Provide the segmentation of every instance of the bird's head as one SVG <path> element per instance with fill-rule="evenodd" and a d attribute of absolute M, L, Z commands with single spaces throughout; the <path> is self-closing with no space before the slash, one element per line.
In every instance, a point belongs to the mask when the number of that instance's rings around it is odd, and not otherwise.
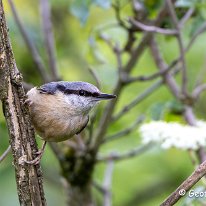
<path fill-rule="evenodd" d="M 78 115 L 79 114 L 87 114 L 99 101 L 112 99 L 116 97 L 115 95 L 103 93 L 95 86 L 89 83 L 85 82 L 69 82 L 61 81 L 59 82 L 53 82 L 43 85 L 38 89 L 43 93 L 54 94 L 60 99 L 69 105 L 74 112 Z"/>

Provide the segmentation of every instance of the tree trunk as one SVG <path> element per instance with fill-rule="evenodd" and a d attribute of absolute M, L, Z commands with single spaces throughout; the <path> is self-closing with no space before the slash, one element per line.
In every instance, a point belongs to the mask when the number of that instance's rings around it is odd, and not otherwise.
<path fill-rule="evenodd" d="M 91 192 L 91 185 L 89 182 L 87 185 L 81 186 L 77 186 L 69 184 L 68 187 L 68 204 L 66 205 L 71 206 L 83 206 L 81 205 L 88 206 L 94 206 L 94 205 Z"/>
<path fill-rule="evenodd" d="M 25 206 L 29 205 L 42 206 L 46 205 L 46 201 L 44 195 L 42 178 L 42 174 L 41 170 L 40 165 L 32 165 L 26 164 L 24 160 L 30 160 L 36 157 L 32 155 L 38 151 L 33 128 L 31 124 L 30 118 L 27 106 L 24 104 L 25 100 L 25 93 L 23 89 L 22 83 L 22 79 L 21 75 L 17 69 L 9 39 L 8 35 L 8 31 L 5 18 L 2 0 L 0 0 L 0 98 L 3 104 L 3 108 L 6 121 L 10 138 L 10 142 L 14 161 L 13 164 L 15 168 L 16 180 L 19 199 L 20 204 Z"/>
<path fill-rule="evenodd" d="M 91 149 L 75 150 L 72 149 L 67 147 L 66 145 L 65 149 L 63 145 L 61 147 L 64 148 L 64 151 L 60 156 L 60 150 L 57 155 L 57 150 L 54 152 L 56 153 L 60 162 L 61 169 L 62 175 L 65 179 L 66 190 L 68 195 L 67 200 L 68 198 L 68 206 L 93 206 L 95 205 L 92 196 L 92 176 L 95 163 L 96 159 L 96 151 Z"/>

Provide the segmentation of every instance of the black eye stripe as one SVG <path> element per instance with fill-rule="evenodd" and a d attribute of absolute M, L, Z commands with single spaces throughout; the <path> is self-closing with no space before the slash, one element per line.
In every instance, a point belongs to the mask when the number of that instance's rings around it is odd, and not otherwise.
<path fill-rule="evenodd" d="M 99 96 L 99 93 L 98 92 L 94 92 L 94 93 L 84 90 L 75 90 L 67 89 L 62 85 L 58 85 L 58 87 L 57 87 L 59 91 L 63 92 L 65 94 L 73 94 L 81 96 L 90 97 L 95 97 Z"/>
<path fill-rule="evenodd" d="M 98 97 L 99 95 L 99 93 L 95 92 L 93 93 L 92 94 L 93 97 Z"/>

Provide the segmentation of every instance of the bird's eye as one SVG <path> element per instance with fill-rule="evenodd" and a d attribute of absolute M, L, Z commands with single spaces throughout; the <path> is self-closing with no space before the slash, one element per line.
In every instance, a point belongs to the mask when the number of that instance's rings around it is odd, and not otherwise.
<path fill-rule="evenodd" d="M 79 93 L 80 96 L 84 96 L 85 95 L 85 91 L 84 90 L 80 90 Z"/>

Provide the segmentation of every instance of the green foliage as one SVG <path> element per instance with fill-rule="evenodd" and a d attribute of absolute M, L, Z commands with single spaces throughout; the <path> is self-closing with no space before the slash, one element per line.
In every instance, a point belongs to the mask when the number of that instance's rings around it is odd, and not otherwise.
<path fill-rule="evenodd" d="M 189 33 L 190 37 L 194 35 L 198 30 L 202 24 L 204 21 L 205 23 L 205 18 L 200 12 L 198 13 L 197 14 L 193 19 L 191 26 L 190 35 Z"/>
<path fill-rule="evenodd" d="M 75 0 L 72 4 L 70 8 L 71 13 L 78 18 L 81 24 L 84 25 L 86 22 L 90 12 L 90 10 L 93 5 L 98 6 L 104 9 L 109 9 L 111 5 L 111 0 L 83 0 L 85 1 L 79 0 Z"/>
<path fill-rule="evenodd" d="M 164 113 L 165 109 L 165 104 L 163 103 L 155 103 L 151 106 L 150 111 L 150 115 L 152 120 L 162 120 L 163 118 Z"/>
<path fill-rule="evenodd" d="M 75 0 L 70 9 L 71 13 L 79 19 L 82 24 L 86 24 L 85 23 L 89 15 L 89 11 L 91 4 L 92 6 L 92 1 L 90 0 L 80 1 L 82 0 Z"/>
<path fill-rule="evenodd" d="M 111 0 L 92 0 L 94 1 L 94 5 L 95 4 L 101 7 L 101 8 L 108 9 L 110 8 L 111 4 Z"/>
<path fill-rule="evenodd" d="M 201 1 L 199 0 L 180 0 L 176 1 L 176 4 L 174 4 L 178 7 L 184 7 L 188 8 L 193 7 L 199 2 Z"/>
<path fill-rule="evenodd" d="M 205 7 L 206 5 L 206 4 L 205 0 L 177 0 L 175 4 L 177 8 L 178 7 L 186 8 L 197 7 Z"/>
<path fill-rule="evenodd" d="M 149 109 L 149 115 L 151 119 L 157 121 L 157 120 L 174 121 L 178 121 L 176 122 L 182 121 L 182 116 L 181 116 L 184 110 L 184 108 L 182 104 L 174 99 L 172 100 L 171 100 L 163 102 L 155 102 L 154 105 L 153 103 Z"/>
<path fill-rule="evenodd" d="M 179 18 L 181 18 L 187 10 L 189 8 L 195 8 L 195 12 L 196 11 L 192 16 L 192 21 L 191 25 L 190 34 L 189 32 L 190 37 L 193 36 L 200 27 L 200 24 L 201 26 L 203 22 L 205 22 L 206 17 L 205 12 L 206 6 L 206 2 L 203 0 L 178 0 L 175 5 L 176 5 L 176 10 L 178 11 L 177 13 Z"/>
<path fill-rule="evenodd" d="M 164 2 L 163 0 L 143 0 L 142 2 L 144 5 L 148 13 L 149 17 L 154 18 L 156 18 L 154 17 L 158 14 L 157 13 Z"/>

